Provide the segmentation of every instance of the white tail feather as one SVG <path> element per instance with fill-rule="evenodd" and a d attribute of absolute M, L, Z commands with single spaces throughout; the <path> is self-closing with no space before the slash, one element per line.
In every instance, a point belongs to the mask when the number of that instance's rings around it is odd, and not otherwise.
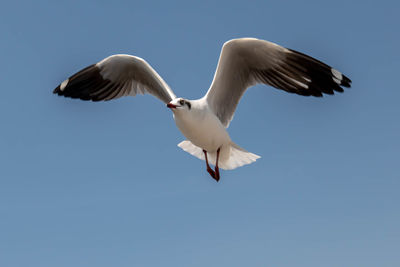
<path fill-rule="evenodd" d="M 241 166 L 255 162 L 260 156 L 247 151 L 239 146 L 232 142 L 230 145 L 222 148 L 220 156 L 219 164 L 218 164 L 221 169 L 230 170 L 234 169 Z M 189 141 L 185 140 L 178 144 L 178 148 L 179 147 L 190 154 L 202 160 L 206 160 L 202 148 L 196 146 Z M 207 153 L 208 157 L 209 163 L 215 163 L 216 159 L 216 152 L 211 153 Z M 221 153 L 222 154 L 226 154 L 224 153 L 230 153 L 222 157 Z"/>

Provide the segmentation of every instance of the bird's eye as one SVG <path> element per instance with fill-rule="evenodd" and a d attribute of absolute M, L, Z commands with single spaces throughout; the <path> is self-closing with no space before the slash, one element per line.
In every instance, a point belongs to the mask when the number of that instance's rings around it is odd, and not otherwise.
<path fill-rule="evenodd" d="M 180 99 L 179 104 L 183 106 L 185 103 L 185 101 L 183 100 L 181 100 Z"/>

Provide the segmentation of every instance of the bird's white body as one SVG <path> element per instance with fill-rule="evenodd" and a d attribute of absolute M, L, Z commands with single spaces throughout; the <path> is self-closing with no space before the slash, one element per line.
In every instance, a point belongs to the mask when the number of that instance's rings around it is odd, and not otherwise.
<path fill-rule="evenodd" d="M 228 133 L 220 121 L 210 109 L 204 98 L 197 100 L 192 100 L 190 112 L 185 109 L 178 109 L 180 108 L 173 109 L 174 119 L 177 126 L 184 136 L 195 145 L 211 153 L 216 152 L 218 148 L 229 145 L 231 141 Z"/>
<path fill-rule="evenodd" d="M 211 109 L 205 97 L 197 100 L 190 100 L 191 105 L 190 110 L 187 105 L 178 105 L 182 98 L 177 98 L 171 101 L 177 107 L 172 109 L 175 122 L 178 128 L 187 139 L 177 145 L 183 149 L 183 150 L 200 159 L 205 160 L 204 151 L 207 151 L 209 162 L 216 165 L 217 154 L 217 150 L 220 149 L 219 160 L 219 166 L 223 169 L 230 170 L 253 162 L 260 157 L 241 148 L 231 141 L 230 137 L 225 127 Z"/>

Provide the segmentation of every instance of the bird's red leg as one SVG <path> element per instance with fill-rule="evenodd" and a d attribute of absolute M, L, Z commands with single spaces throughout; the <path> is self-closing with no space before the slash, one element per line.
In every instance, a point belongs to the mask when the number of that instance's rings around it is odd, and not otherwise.
<path fill-rule="evenodd" d="M 214 171 L 214 170 L 211 169 L 209 165 L 207 156 L 207 152 L 208 151 L 204 150 L 203 151 L 205 155 L 205 158 L 207 167 L 207 171 L 210 175 L 213 178 L 218 181 L 216 177 L 216 175 Z"/>
<path fill-rule="evenodd" d="M 215 180 L 218 182 L 220 178 L 219 168 L 218 165 L 220 151 L 220 147 L 219 149 L 218 147 L 217 154 L 215 169 L 215 173 L 216 175 Z"/>

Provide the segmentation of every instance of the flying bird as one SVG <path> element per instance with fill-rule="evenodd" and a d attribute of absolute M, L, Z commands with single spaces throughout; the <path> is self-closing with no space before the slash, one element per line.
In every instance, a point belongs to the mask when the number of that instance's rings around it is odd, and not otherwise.
<path fill-rule="evenodd" d="M 321 97 L 325 94 L 334 95 L 334 91 L 343 92 L 343 87 L 351 87 L 351 80 L 337 70 L 311 57 L 268 41 L 252 38 L 241 38 L 228 41 L 223 45 L 215 74 L 211 85 L 204 97 L 196 100 L 190 100 L 176 96 L 168 85 L 152 67 L 143 59 L 135 56 L 123 54 L 113 55 L 83 69 L 64 81 L 54 89 L 53 93 L 67 97 L 96 101 L 106 101 L 126 96 L 148 93 L 156 97 L 166 104 L 172 111 L 175 122 L 178 128 L 187 139 L 178 144 L 181 149 L 206 162 L 207 173 L 218 182 L 220 178 L 219 168 L 230 170 L 256 161 L 260 156 L 247 151 L 234 143 L 227 132 L 228 128 L 240 99 L 248 87 L 258 84 L 265 84 L 287 92 L 305 96 Z M 210 164 L 215 165 L 214 169 L 210 168 Z"/>

